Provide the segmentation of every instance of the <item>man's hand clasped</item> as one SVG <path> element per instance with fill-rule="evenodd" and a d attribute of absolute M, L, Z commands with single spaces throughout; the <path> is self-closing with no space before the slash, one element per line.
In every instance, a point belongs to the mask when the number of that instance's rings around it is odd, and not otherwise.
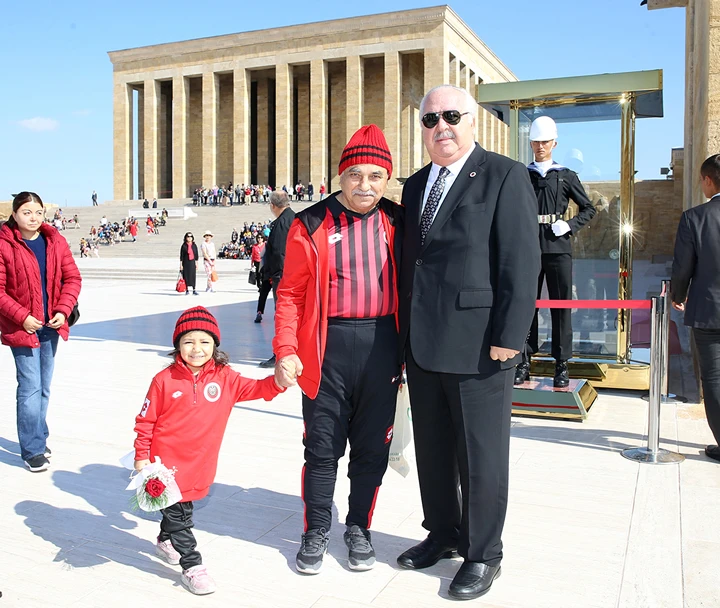
<path fill-rule="evenodd" d="M 289 355 L 280 359 L 276 362 L 274 375 L 276 383 L 283 388 L 288 388 L 297 385 L 297 378 L 302 375 L 303 365 L 301 361 L 297 355 Z"/>
<path fill-rule="evenodd" d="M 497 360 L 503 362 L 516 356 L 519 352 L 519 351 L 511 349 L 494 346 L 490 346 L 490 358 L 493 360 Z"/>

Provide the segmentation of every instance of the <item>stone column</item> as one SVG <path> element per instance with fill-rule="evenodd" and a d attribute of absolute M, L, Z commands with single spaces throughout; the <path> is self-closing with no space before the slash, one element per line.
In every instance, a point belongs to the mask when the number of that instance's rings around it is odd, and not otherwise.
<path fill-rule="evenodd" d="M 310 181 L 316 184 L 320 184 L 323 178 L 331 178 L 327 174 L 328 168 L 327 115 L 327 74 L 324 59 L 318 59 L 311 62 L 310 89 L 310 138 L 312 151 L 310 169 Z"/>
<path fill-rule="evenodd" d="M 275 187 L 284 184 L 292 186 L 292 177 L 293 163 L 292 154 L 293 136 L 292 131 L 294 122 L 292 113 L 293 91 L 293 67 L 286 63 L 276 64 L 275 99 L 276 105 L 275 109 L 276 115 L 276 139 L 275 143 L 276 151 L 276 168 Z"/>
<path fill-rule="evenodd" d="M 362 116 L 363 112 L 362 103 L 363 62 L 362 57 L 355 55 L 346 57 L 346 142 L 362 125 Z"/>
<path fill-rule="evenodd" d="M 250 180 L 250 122 L 248 74 L 245 68 L 241 67 L 234 70 L 233 112 L 234 130 L 234 139 L 233 184 L 247 184 Z"/>
<path fill-rule="evenodd" d="M 173 198 L 185 198 L 189 196 L 188 188 L 187 155 L 187 124 L 188 102 L 188 84 L 186 78 L 182 75 L 173 77 L 172 114 L 172 170 Z"/>
<path fill-rule="evenodd" d="M 217 78 L 214 72 L 203 73 L 202 82 L 203 89 L 202 94 L 202 139 L 200 143 L 202 150 L 202 178 L 204 187 L 210 188 L 216 185 L 217 177 L 216 173 L 217 165 L 216 161 L 217 155 L 217 113 L 218 109 Z"/>
<path fill-rule="evenodd" d="M 449 68 L 448 51 L 443 39 L 439 39 L 433 46 L 426 47 L 424 54 L 424 92 L 426 93 L 431 89 L 440 85 L 449 83 Z M 427 151 L 423 145 L 423 165 L 427 164 L 430 160 Z"/>
<path fill-rule="evenodd" d="M 384 70 L 384 94 L 385 102 L 384 125 L 384 132 L 393 160 L 393 176 L 398 176 L 404 154 L 408 152 L 401 150 L 400 127 L 401 87 L 402 82 L 400 56 L 397 51 L 389 51 L 385 53 Z"/>
<path fill-rule="evenodd" d="M 144 125 L 143 134 L 144 158 L 143 189 L 144 197 L 150 200 L 158 196 L 159 159 L 158 152 L 158 103 L 160 83 L 154 79 L 144 80 Z"/>
<path fill-rule="evenodd" d="M 113 170 L 114 181 L 113 192 L 113 200 L 128 200 L 133 198 L 133 90 L 127 83 L 115 81 L 114 85 L 113 108 L 113 124 L 114 130 L 113 161 L 114 165 Z"/>

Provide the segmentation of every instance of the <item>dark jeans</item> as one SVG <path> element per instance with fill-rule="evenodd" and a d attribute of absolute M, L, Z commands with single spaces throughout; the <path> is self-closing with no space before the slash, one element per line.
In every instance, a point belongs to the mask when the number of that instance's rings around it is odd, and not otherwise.
<path fill-rule="evenodd" d="M 40 348 L 20 347 L 11 347 L 16 366 L 17 388 L 16 396 L 17 408 L 17 428 L 22 460 L 27 460 L 35 456 L 44 454 L 49 433 L 46 419 L 49 401 L 50 390 L 59 335 L 56 330 L 44 326 L 37 332 Z"/>
<path fill-rule="evenodd" d="M 700 369 L 706 414 L 709 426 L 717 444 L 720 445 L 720 329 L 705 329 L 693 328 L 693 335 L 696 347 Z"/>
<path fill-rule="evenodd" d="M 192 532 L 194 525 L 192 518 L 193 510 L 193 503 L 189 501 L 177 503 L 161 511 L 163 517 L 160 525 L 161 529 L 158 540 L 162 542 L 170 540 L 172 545 L 181 556 L 180 563 L 184 570 L 202 564 L 201 554 L 196 549 L 196 540 Z"/>

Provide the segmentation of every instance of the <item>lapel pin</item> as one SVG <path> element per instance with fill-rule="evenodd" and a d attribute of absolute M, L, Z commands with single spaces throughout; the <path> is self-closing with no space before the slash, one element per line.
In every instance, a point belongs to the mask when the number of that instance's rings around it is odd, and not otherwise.
<path fill-rule="evenodd" d="M 470 179 L 471 178 L 473 178 L 477 175 L 475 171 L 474 171 L 469 174 Z"/>

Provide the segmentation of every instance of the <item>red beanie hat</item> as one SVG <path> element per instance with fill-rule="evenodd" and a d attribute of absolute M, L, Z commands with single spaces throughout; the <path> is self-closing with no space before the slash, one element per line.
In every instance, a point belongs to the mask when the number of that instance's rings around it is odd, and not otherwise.
<path fill-rule="evenodd" d="M 351 138 L 345 147 L 340 158 L 338 174 L 342 174 L 344 170 L 351 166 L 361 164 L 373 164 L 386 168 L 389 178 L 392 172 L 392 156 L 383 133 L 376 124 L 360 127 Z"/>
<path fill-rule="evenodd" d="M 192 331 L 202 331 L 206 332 L 212 336 L 217 347 L 220 343 L 220 329 L 214 316 L 205 307 L 199 306 L 184 311 L 179 318 L 176 324 L 173 336 L 173 344 L 176 349 L 180 339 L 183 335 Z"/>

